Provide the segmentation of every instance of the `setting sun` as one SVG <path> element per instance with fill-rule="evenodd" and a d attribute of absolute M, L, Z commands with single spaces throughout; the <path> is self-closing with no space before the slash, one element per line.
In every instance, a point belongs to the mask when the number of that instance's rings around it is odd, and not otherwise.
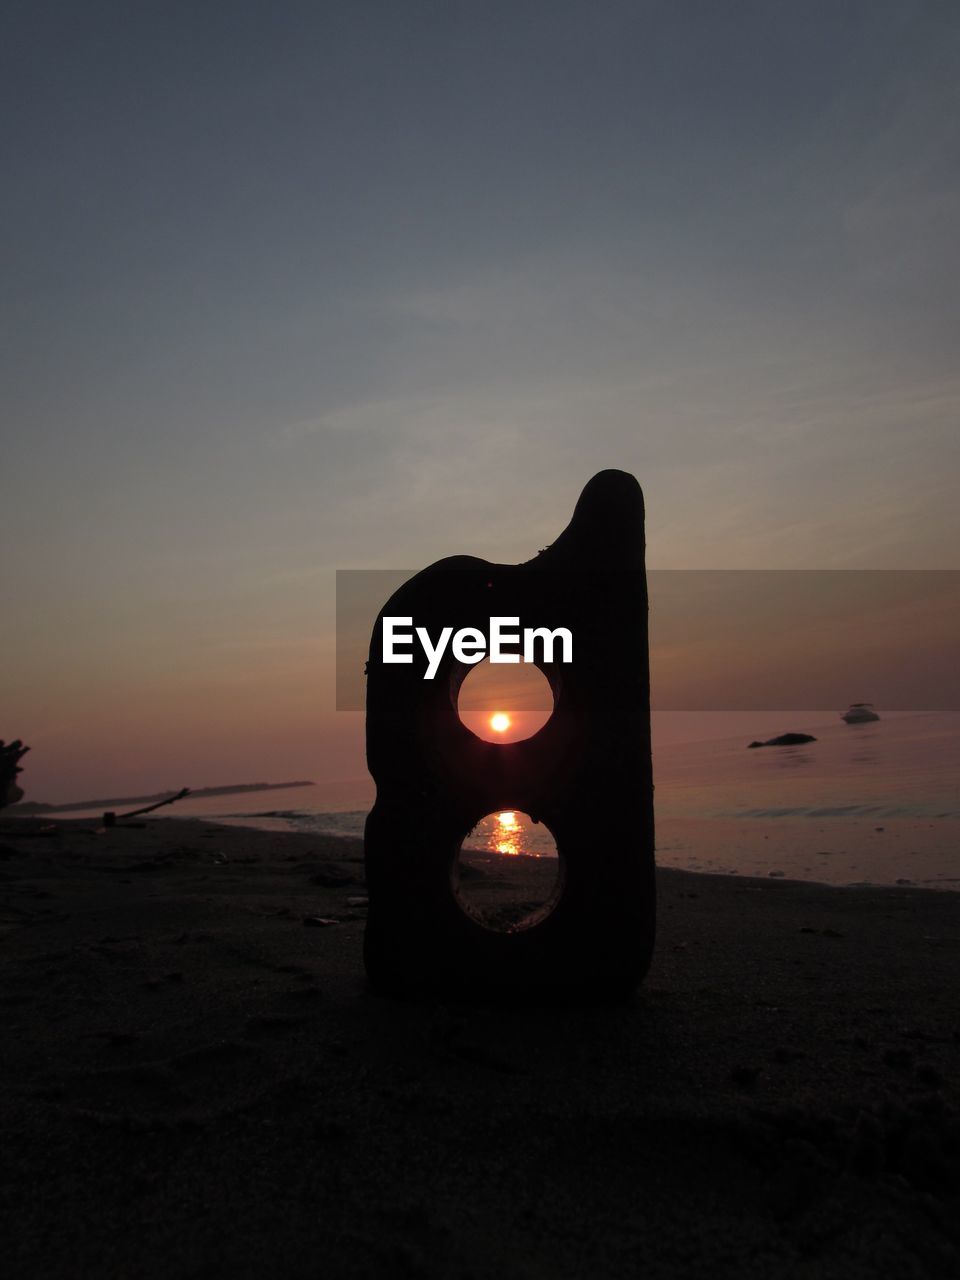
<path fill-rule="evenodd" d="M 505 732 L 511 726 L 511 719 L 506 713 L 500 712 L 496 712 L 490 718 L 490 725 L 493 730 L 499 733 Z"/>

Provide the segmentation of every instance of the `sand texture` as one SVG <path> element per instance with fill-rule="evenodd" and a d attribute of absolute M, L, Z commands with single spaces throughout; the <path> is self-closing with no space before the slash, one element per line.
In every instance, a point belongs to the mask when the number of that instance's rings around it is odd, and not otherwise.
<path fill-rule="evenodd" d="M 960 1124 L 957 1089 L 960 895 L 902 887 L 842 889 L 795 882 L 660 871 L 660 932 L 652 972 L 633 1005 L 611 1009 L 504 1009 L 387 1001 L 366 992 L 362 969 L 363 851 L 356 841 L 155 818 L 139 829 L 96 832 L 94 823 L 0 823 L 0 928 L 3 932 L 2 1117 L 0 1223 L 4 1273 L 11 1277 L 688 1277 L 936 1277 L 957 1269 Z"/>

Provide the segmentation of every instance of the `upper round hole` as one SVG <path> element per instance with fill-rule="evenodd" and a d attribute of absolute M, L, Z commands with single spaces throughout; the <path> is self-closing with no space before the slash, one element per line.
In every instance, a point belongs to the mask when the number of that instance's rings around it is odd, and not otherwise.
<path fill-rule="evenodd" d="M 555 702 L 553 689 L 543 672 L 533 663 L 493 664 L 486 658 L 471 669 L 461 684 L 457 698 L 457 709 L 461 722 L 480 738 L 489 742 L 512 743 L 532 737 L 551 717 Z"/>

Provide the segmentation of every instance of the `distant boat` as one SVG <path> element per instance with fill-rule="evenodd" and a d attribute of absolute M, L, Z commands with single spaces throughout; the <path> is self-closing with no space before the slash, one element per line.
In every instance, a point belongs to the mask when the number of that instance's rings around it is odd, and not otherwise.
<path fill-rule="evenodd" d="M 842 720 L 849 724 L 865 723 L 879 720 L 880 716 L 873 708 L 873 703 L 852 703 L 847 711 L 841 715 Z"/>

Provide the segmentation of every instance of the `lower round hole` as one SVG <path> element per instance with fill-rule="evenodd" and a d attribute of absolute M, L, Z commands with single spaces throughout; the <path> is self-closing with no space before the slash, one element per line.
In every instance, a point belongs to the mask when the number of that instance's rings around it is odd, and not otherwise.
<path fill-rule="evenodd" d="M 562 891 L 563 868 L 553 836 L 544 825 L 535 823 L 528 814 L 518 810 L 505 809 L 486 815 L 464 840 L 452 868 L 452 887 L 460 908 L 484 927 L 497 932 L 510 933 L 530 928 L 545 919 L 555 907 Z"/>

